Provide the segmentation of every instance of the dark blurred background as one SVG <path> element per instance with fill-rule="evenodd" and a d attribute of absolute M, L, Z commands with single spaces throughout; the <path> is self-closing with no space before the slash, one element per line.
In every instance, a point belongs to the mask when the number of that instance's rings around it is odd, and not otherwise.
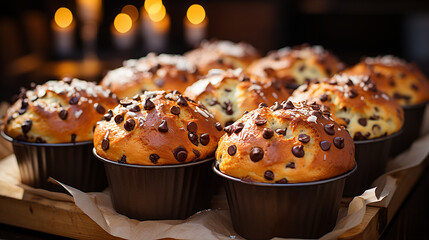
<path fill-rule="evenodd" d="M 12 95 L 18 92 L 20 86 L 29 87 L 31 82 L 39 83 L 52 79 L 70 76 L 98 82 L 108 70 L 120 66 L 124 59 L 141 57 L 152 51 L 180 54 L 192 48 L 192 44 L 185 40 L 186 29 L 184 25 L 187 9 L 192 4 L 197 3 L 204 7 L 208 19 L 206 29 L 206 37 L 236 41 L 245 41 L 251 43 L 264 54 L 270 50 L 304 43 L 319 44 L 332 51 L 348 64 L 354 64 L 363 56 L 373 56 L 381 54 L 393 54 L 410 61 L 417 62 L 425 73 L 429 75 L 429 1 L 409 0 L 365 0 L 361 1 L 339 0 L 266 0 L 262 1 L 246 0 L 162 1 L 169 18 L 167 30 L 163 29 L 160 39 L 154 39 L 155 43 L 161 43 L 161 47 L 148 46 L 149 30 L 143 30 L 143 0 L 99 1 L 101 5 L 99 12 L 92 18 L 82 13 L 82 4 L 85 0 L 47 0 L 42 1 L 24 0 L 2 2 L 0 14 L 0 99 L 9 101 Z M 117 40 L 114 36 L 113 22 L 124 6 L 129 4 L 135 6 L 140 16 L 133 24 L 133 30 L 124 35 L 133 35 Z M 54 18 L 55 12 L 61 7 L 67 7 L 73 15 L 72 29 L 65 33 L 55 25 Z M 92 28 L 84 28 L 88 23 L 92 24 Z M 98 0 L 86 0 L 88 4 Z M 58 41 L 66 41 L 62 46 Z M 64 44 L 69 48 L 64 51 Z"/>

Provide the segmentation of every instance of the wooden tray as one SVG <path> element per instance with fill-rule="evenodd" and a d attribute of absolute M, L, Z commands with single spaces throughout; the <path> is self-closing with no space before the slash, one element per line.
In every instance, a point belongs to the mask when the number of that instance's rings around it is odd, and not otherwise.
<path fill-rule="evenodd" d="M 33 194 L 13 184 L 0 182 L 0 222 L 6 224 L 39 231 L 71 238 L 88 239 L 118 239 L 110 235 L 101 228 L 77 207 L 72 202 L 47 199 Z M 343 234 L 339 239 L 378 239 L 381 235 L 410 191 L 418 180 L 429 162 L 427 157 L 423 163 L 415 167 L 399 172 L 395 175 L 398 185 L 393 197 L 387 208 L 375 207 L 367 206 L 366 212 L 362 223 L 356 227 Z M 12 155 L 0 161 L 15 161 Z M 5 170 L 6 164 L 0 168 L 0 173 Z M 346 207 L 346 199 L 344 204 Z"/>

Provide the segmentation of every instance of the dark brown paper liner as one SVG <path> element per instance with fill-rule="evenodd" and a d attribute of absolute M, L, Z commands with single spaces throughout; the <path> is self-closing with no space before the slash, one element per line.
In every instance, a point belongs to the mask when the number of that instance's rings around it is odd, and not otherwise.
<path fill-rule="evenodd" d="M 14 140 L 3 132 L 1 132 L 2 137 L 11 142 L 12 142 L 13 148 L 18 164 L 22 183 L 37 188 L 41 188 L 52 191 L 65 192 L 63 188 L 48 181 L 48 178 L 51 177 L 65 184 L 73 187 L 85 192 L 101 191 L 107 187 L 107 180 L 103 166 L 91 153 L 93 146 L 92 141 L 72 143 L 51 144 L 43 143 L 33 143 Z"/>
<path fill-rule="evenodd" d="M 274 237 L 307 238 L 318 238 L 333 229 L 335 225 L 340 205 L 345 179 L 349 175 L 355 171 L 356 167 L 352 170 L 346 173 L 336 177 L 320 181 L 304 183 L 277 184 L 261 183 L 250 183 L 227 175 L 219 171 L 215 164 L 213 164 L 213 171 L 224 179 L 227 197 L 234 229 L 238 234 L 247 239 L 270 239 Z"/>
<path fill-rule="evenodd" d="M 110 188 L 113 205 L 116 211 L 131 218 L 141 220 L 183 219 L 184 219 L 201 210 L 209 208 L 210 204 L 212 182 L 213 174 L 210 168 L 214 158 L 210 158 L 194 162 L 182 164 L 153 166 L 149 166 L 126 164 L 115 162 L 104 158 L 98 155 L 94 148 L 93 152 L 96 157 L 104 163 Z"/>

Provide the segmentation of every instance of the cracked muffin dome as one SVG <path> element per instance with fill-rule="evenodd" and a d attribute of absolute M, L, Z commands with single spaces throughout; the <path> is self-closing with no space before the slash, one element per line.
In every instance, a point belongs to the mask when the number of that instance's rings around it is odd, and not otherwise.
<path fill-rule="evenodd" d="M 285 100 L 282 104 L 276 104 L 269 108 L 265 107 L 259 108 L 246 114 L 232 125 L 225 128 L 226 133 L 220 140 L 216 155 L 219 170 L 225 174 L 251 182 L 274 183 L 295 183 L 316 181 L 329 178 L 343 174 L 355 167 L 354 152 L 355 152 L 353 140 L 344 128 L 335 122 L 321 110 L 319 105 L 308 106 L 302 103 L 293 103 Z"/>
<path fill-rule="evenodd" d="M 76 79 L 65 78 L 60 81 L 49 81 L 41 85 L 37 85 L 33 90 L 22 90 L 18 99 L 7 111 L 2 128 L 5 134 L 17 140 L 30 142 L 43 143 L 64 143 L 88 141 L 92 140 L 94 128 L 97 122 L 102 119 L 107 110 L 117 105 L 118 102 L 115 96 L 108 90 L 92 82 L 88 82 Z"/>
<path fill-rule="evenodd" d="M 402 108 L 391 98 L 385 93 L 379 90 L 370 77 L 359 75 L 355 76 L 341 75 L 335 75 L 334 77 L 320 81 L 314 81 L 298 88 L 289 99 L 293 101 L 306 101 L 310 103 L 314 102 L 322 105 L 322 110 L 330 110 L 333 119 L 341 125 L 345 126 L 355 140 L 362 140 L 371 139 L 393 134 L 399 131 L 402 127 L 404 119 Z"/>
<path fill-rule="evenodd" d="M 259 58 L 260 56 L 258 52 L 254 47 L 247 43 L 242 42 L 238 43 L 234 43 L 230 41 L 221 40 L 219 41 L 203 41 L 199 48 L 190 51 L 185 53 L 185 57 L 191 62 L 195 64 L 203 75 L 207 74 L 211 69 L 226 69 L 233 68 L 231 69 L 240 68 L 245 69 L 251 62 Z"/>
<path fill-rule="evenodd" d="M 251 74 L 258 75 L 266 78 L 267 79 L 277 79 L 287 87 L 293 89 L 309 80 L 318 79 L 332 76 L 334 74 L 340 71 L 344 68 L 344 64 L 338 60 L 338 58 L 329 51 L 320 46 L 311 46 L 304 44 L 305 45 L 296 46 L 292 48 L 287 47 L 271 52 L 265 57 L 253 62 L 253 63 L 245 70 Z"/>
<path fill-rule="evenodd" d="M 385 92 L 395 99 L 400 105 L 404 106 L 413 105 L 429 101 L 429 81 L 420 70 L 416 64 L 410 64 L 399 58 L 390 55 L 372 58 L 365 58 L 358 64 L 343 72 L 350 75 L 369 75 L 376 84 L 379 89 Z"/>
<path fill-rule="evenodd" d="M 130 98 L 145 91 L 164 90 L 173 90 L 184 91 L 186 87 L 196 81 L 198 76 L 198 71 L 197 67 L 186 60 L 183 56 L 164 54 L 157 55 L 153 53 L 149 53 L 146 57 L 124 61 L 123 66 L 117 69 L 109 71 L 100 84 L 109 89 L 120 98 L 128 97 Z"/>
<path fill-rule="evenodd" d="M 212 70 L 208 75 L 187 88 L 184 94 L 192 99 L 205 105 L 207 108 L 223 126 L 229 125 L 242 116 L 243 113 L 257 108 L 261 104 L 273 105 L 276 101 L 280 102 L 287 99 L 290 94 L 282 87 L 278 83 L 277 85 L 273 82 L 262 83 L 259 78 L 242 73 L 241 69 L 223 71 L 224 70 Z"/>
<path fill-rule="evenodd" d="M 94 146 L 98 155 L 112 161 L 123 163 L 145 165 L 166 165 L 183 163 L 205 159 L 213 155 L 222 134 L 222 127 L 204 107 L 182 96 L 176 91 L 168 93 L 164 91 L 149 91 L 142 95 L 138 95 L 131 99 L 126 98 L 121 100 L 119 105 L 115 107 L 106 118 L 97 125 L 94 135 Z"/>

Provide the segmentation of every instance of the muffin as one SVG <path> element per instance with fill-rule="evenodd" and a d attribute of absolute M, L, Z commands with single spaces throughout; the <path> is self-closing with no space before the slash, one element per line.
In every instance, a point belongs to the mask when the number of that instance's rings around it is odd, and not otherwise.
<path fill-rule="evenodd" d="M 49 81 L 44 84 L 36 86 L 33 90 L 21 91 L 19 98 L 7 111 L 2 128 L 3 136 L 13 143 L 14 150 L 20 170 L 22 183 L 32 186 L 57 191 L 62 190 L 47 181 L 50 176 L 61 182 L 85 191 L 102 190 L 107 184 L 102 164 L 95 160 L 91 153 L 93 133 L 96 123 L 104 118 L 104 114 L 109 114 L 108 109 L 117 105 L 117 98 L 108 90 L 91 82 L 82 81 L 77 79 L 66 78 L 61 81 Z"/>
<path fill-rule="evenodd" d="M 391 155 L 394 156 L 404 151 L 419 137 L 426 105 L 429 100 L 429 79 L 425 77 L 416 64 L 412 64 L 408 63 L 403 60 L 393 56 L 389 55 L 384 57 L 365 58 L 358 64 L 345 71 L 345 74 L 351 75 L 356 74 L 365 74 L 370 76 L 372 80 L 376 83 L 378 88 L 385 92 L 392 97 L 403 107 L 405 116 L 404 129 L 402 136 L 393 140 Z"/>
<path fill-rule="evenodd" d="M 231 124 L 246 112 L 257 108 L 260 104 L 265 105 L 273 105 L 276 101 L 280 102 L 287 99 L 290 94 L 281 86 L 273 82 L 262 82 L 260 78 L 242 73 L 241 69 L 231 70 L 212 70 L 209 74 L 193 84 L 185 90 L 184 94 L 195 101 L 199 102 L 206 106 L 207 108 L 223 126 L 227 126 Z"/>
<path fill-rule="evenodd" d="M 300 87 L 294 92 L 290 98 L 293 101 L 305 101 L 309 103 L 321 104 L 321 111 L 330 110 L 331 116 L 337 123 L 346 127 L 348 131 L 355 141 L 356 147 L 356 160 L 359 168 L 354 175 L 347 179 L 344 194 L 347 196 L 356 196 L 371 186 L 372 181 L 385 171 L 392 140 L 398 136 L 400 132 L 404 122 L 403 110 L 396 102 L 385 93 L 379 90 L 376 85 L 369 76 L 360 75 L 350 76 L 342 74 L 322 81 L 315 81 Z"/>
<path fill-rule="evenodd" d="M 157 55 L 153 53 L 149 53 L 146 57 L 124 61 L 123 66 L 117 69 L 108 72 L 100 84 L 109 89 L 121 99 L 128 96 L 130 98 L 145 91 L 166 90 L 173 90 L 184 91 L 186 87 L 196 81 L 199 75 L 197 67 L 188 61 L 183 56 L 164 54 Z"/>
<path fill-rule="evenodd" d="M 270 239 L 274 237 L 317 238 L 330 231 L 335 225 L 344 184 L 345 177 L 352 173 L 356 166 L 354 156 L 355 150 L 353 140 L 346 130 L 321 110 L 321 106 L 286 101 L 279 106 L 263 107 L 252 111 L 245 115 L 230 126 L 225 128 L 226 133 L 219 142 L 219 146 L 216 152 L 217 165 L 213 170 L 226 181 L 226 190 L 234 228 L 240 235 L 247 239 Z"/>
<path fill-rule="evenodd" d="M 218 141 L 223 133 L 221 126 L 204 107 L 182 96 L 176 91 L 171 92 L 159 91 L 149 91 L 132 99 L 125 98 L 121 100 L 120 104 L 113 109 L 109 118 L 97 125 L 94 136 L 94 154 L 104 163 L 111 191 L 111 196 L 115 209 L 120 213 L 139 220 L 158 219 L 184 219 L 196 212 L 209 206 L 210 194 L 211 173 L 210 168 Z"/>
<path fill-rule="evenodd" d="M 267 79 L 273 78 L 278 80 L 287 87 L 294 89 L 309 80 L 318 79 L 331 76 L 344 69 L 344 64 L 338 60 L 338 58 L 329 51 L 320 46 L 311 46 L 304 44 L 305 45 L 296 46 L 292 48 L 287 47 L 271 52 L 265 57 L 253 62 L 247 69 L 246 71 L 252 74 L 261 76 Z"/>
<path fill-rule="evenodd" d="M 186 59 L 196 65 L 201 73 L 205 75 L 212 69 L 225 69 L 233 68 L 231 69 L 240 68 L 245 69 L 249 64 L 260 57 L 259 53 L 254 47 L 247 43 L 242 42 L 238 43 L 234 43 L 230 41 L 220 40 L 216 40 L 214 41 L 203 41 L 199 48 L 190 51 L 185 54 Z"/>

